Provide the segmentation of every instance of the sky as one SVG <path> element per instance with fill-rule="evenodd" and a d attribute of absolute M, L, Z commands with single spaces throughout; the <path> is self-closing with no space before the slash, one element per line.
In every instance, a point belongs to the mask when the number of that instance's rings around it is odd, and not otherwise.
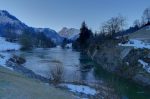
<path fill-rule="evenodd" d="M 127 26 L 133 25 L 132 24 L 135 19 L 140 19 L 145 8 L 150 7 L 150 0 L 0 0 L 0 9 L 2 10 L 6 10 L 11 14 L 15 16 L 20 20 L 26 24 L 33 27 L 51 28 L 57 31 L 61 30 L 64 27 L 72 28 L 76 28 L 79 29 L 81 25 L 81 24 L 84 20 L 90 28 L 94 31 L 99 31 L 101 24 L 109 19 L 114 16 L 121 14 L 121 15 L 126 17 L 127 21 Z"/>

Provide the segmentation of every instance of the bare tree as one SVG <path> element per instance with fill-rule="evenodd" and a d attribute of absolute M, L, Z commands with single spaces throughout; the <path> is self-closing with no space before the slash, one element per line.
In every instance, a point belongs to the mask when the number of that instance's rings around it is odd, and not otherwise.
<path fill-rule="evenodd" d="M 146 23 L 150 22 L 150 7 L 149 7 L 145 9 L 143 13 L 143 16 L 142 16 L 144 20 Z"/>
<path fill-rule="evenodd" d="M 117 33 L 123 30 L 125 25 L 126 25 L 126 21 L 125 17 L 124 17 L 120 15 L 116 17 L 113 17 L 107 21 L 102 25 L 102 32 L 107 34 L 114 35 L 112 34 Z"/>

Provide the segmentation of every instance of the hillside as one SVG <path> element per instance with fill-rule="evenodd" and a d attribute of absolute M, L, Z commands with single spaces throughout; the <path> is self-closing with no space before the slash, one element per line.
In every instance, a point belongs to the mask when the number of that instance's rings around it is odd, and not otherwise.
<path fill-rule="evenodd" d="M 5 37 L 9 36 L 9 37 L 11 36 L 16 37 L 23 33 L 24 31 L 28 31 L 32 33 L 33 33 L 33 35 L 41 32 L 45 34 L 48 38 L 52 39 L 55 43 L 61 43 L 63 39 L 63 38 L 59 36 L 57 32 L 51 29 L 47 28 L 37 28 L 31 27 L 25 24 L 18 19 L 14 16 L 12 15 L 8 12 L 4 10 L 0 10 L 0 36 L 4 36 Z"/>
<path fill-rule="evenodd" d="M 30 79 L 22 75 L 12 71 L 6 69 L 2 67 L 0 67 L 0 99 L 51 99 L 59 99 L 61 96 L 61 99 L 77 99 L 70 93 L 53 87 L 43 83 L 37 80 Z"/>
<path fill-rule="evenodd" d="M 129 39 L 133 39 L 144 40 L 148 40 L 149 42 L 150 38 L 150 26 L 145 26 L 147 27 L 144 27 L 141 29 L 129 35 Z"/>

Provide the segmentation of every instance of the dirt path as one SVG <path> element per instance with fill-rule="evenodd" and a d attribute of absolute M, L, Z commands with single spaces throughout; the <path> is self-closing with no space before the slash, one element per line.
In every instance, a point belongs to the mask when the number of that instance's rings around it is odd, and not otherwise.
<path fill-rule="evenodd" d="M 36 80 L 30 79 L 22 75 L 12 71 L 6 69 L 2 67 L 0 67 L 0 99 L 61 99 L 78 99 L 78 98 L 74 96 L 70 93 L 60 89 L 58 89 L 48 85 Z"/>

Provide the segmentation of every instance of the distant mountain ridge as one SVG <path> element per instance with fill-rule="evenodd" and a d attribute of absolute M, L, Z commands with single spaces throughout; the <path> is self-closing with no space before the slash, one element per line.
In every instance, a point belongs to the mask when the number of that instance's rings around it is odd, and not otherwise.
<path fill-rule="evenodd" d="M 7 31 L 10 31 L 14 33 L 15 36 L 15 34 L 18 35 L 22 34 L 25 30 L 27 30 L 33 33 L 34 34 L 36 34 L 42 32 L 49 38 L 52 39 L 56 44 L 57 42 L 57 44 L 62 42 L 63 40 L 64 39 L 60 36 L 59 36 L 57 32 L 51 29 L 47 28 L 38 28 L 30 27 L 25 24 L 18 19 L 14 16 L 12 15 L 8 12 L 4 10 L 0 10 L 0 36 L 7 36 L 5 35 L 9 32 Z"/>
<path fill-rule="evenodd" d="M 79 29 L 71 28 L 63 27 L 65 28 L 61 28 L 63 29 L 59 31 L 59 35 L 65 38 L 72 40 L 76 40 L 79 36 L 80 30 Z"/>

